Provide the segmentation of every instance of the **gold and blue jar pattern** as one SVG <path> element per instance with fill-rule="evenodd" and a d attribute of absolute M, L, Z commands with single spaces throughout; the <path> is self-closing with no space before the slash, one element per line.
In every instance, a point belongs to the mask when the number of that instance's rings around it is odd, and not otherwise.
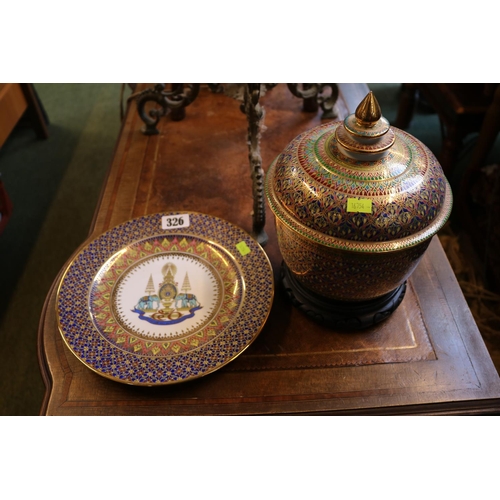
<path fill-rule="evenodd" d="M 439 163 L 431 151 L 408 133 L 390 126 L 383 117 L 375 97 L 370 92 L 355 112 L 344 120 L 321 125 L 296 137 L 275 160 L 269 168 L 266 178 L 267 199 L 276 219 L 279 246 L 285 262 L 296 278 L 306 287 L 325 297 L 341 300 L 367 300 L 389 292 L 407 279 L 415 268 L 434 234 L 444 225 L 450 214 L 452 206 L 452 192 Z"/>

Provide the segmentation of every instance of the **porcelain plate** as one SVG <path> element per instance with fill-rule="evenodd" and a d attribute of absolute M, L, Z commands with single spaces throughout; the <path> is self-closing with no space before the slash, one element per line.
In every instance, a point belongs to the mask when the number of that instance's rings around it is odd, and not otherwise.
<path fill-rule="evenodd" d="M 86 366 L 102 376 L 127 384 L 152 386 L 188 381 L 211 373 L 233 360 L 253 342 L 265 324 L 272 305 L 274 290 L 273 272 L 268 257 L 258 243 L 243 230 L 222 219 L 194 212 L 171 212 L 144 216 L 116 226 L 90 242 L 79 251 L 67 267 L 60 282 L 56 304 L 59 329 L 67 346 Z"/>

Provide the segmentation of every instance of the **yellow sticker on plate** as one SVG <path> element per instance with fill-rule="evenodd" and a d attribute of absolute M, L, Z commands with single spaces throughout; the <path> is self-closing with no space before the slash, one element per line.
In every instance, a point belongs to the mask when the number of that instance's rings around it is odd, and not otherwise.
<path fill-rule="evenodd" d="M 250 253 L 251 251 L 250 249 L 244 241 L 240 241 L 236 246 L 236 247 L 242 256 L 244 256 Z"/>
<path fill-rule="evenodd" d="M 372 213 L 372 200 L 368 199 L 364 199 L 348 198 L 347 203 L 347 212 L 353 212 Z"/>

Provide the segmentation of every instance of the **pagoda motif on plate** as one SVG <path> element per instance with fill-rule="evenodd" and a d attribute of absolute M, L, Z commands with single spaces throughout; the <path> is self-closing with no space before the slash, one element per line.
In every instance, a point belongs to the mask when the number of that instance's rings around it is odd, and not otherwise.
<path fill-rule="evenodd" d="M 178 282 L 174 280 L 178 269 L 173 262 L 167 262 L 162 268 L 163 279 L 158 286 L 158 294 L 156 291 L 153 278 L 153 274 L 150 274 L 145 290 L 146 295 L 140 297 L 133 310 L 141 319 L 153 324 L 162 325 L 166 325 L 179 323 L 194 316 L 196 311 L 202 308 L 195 294 L 191 293 L 191 287 L 188 273 L 186 272 L 180 291 L 178 291 Z"/>

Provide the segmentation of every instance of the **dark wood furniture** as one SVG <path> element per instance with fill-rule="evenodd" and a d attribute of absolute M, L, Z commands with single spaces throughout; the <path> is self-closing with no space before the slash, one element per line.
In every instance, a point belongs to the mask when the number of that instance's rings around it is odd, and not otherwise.
<path fill-rule="evenodd" d="M 394 125 L 400 128 L 408 128 L 418 101 L 427 103 L 438 115 L 442 130 L 442 145 L 439 159 L 454 188 L 455 208 L 453 222 L 457 230 L 466 232 L 476 253 L 483 262 L 482 278 L 489 288 L 495 291 L 500 291 L 500 275 L 498 254 L 499 246 L 499 233 L 493 221 L 498 212 L 499 196 L 493 176 L 490 176 L 491 187 L 485 190 L 486 175 L 480 171 L 485 166 L 500 131 L 500 85 L 495 83 L 404 83 L 402 87 L 397 118 Z M 476 139 L 466 162 L 461 162 L 461 171 L 457 169 L 464 141 L 469 134 L 474 134 Z M 480 191 L 487 191 L 489 196 L 481 195 Z"/>
<path fill-rule="evenodd" d="M 12 203 L 8 194 L 1 179 L 0 180 L 0 235 L 1 235 L 7 224 L 9 220 L 12 213 Z"/>
<path fill-rule="evenodd" d="M 0 83 L 0 147 L 1 147 L 13 129 L 19 122 L 24 115 L 33 128 L 38 138 L 48 138 L 47 120 L 44 111 L 36 94 L 32 84 L 26 83 Z"/>
<path fill-rule="evenodd" d="M 25 119 L 34 130 L 38 138 L 48 139 L 47 118 L 32 84 L 26 83 L 0 83 L 0 148 L 3 145 L 13 130 L 23 118 Z M 12 211 L 12 203 L 8 195 L 7 191 L 0 177 L 0 234 L 3 232 L 10 218 Z"/>
<path fill-rule="evenodd" d="M 489 112 L 494 101 L 497 84 L 473 83 L 403 83 L 398 114 L 394 123 L 396 127 L 404 129 L 410 125 L 418 96 L 425 100 L 438 114 L 442 129 L 442 137 L 443 143 L 439 158 L 446 175 L 450 175 L 456 163 L 459 152 L 465 138 L 468 134 L 481 132 L 481 138 L 476 147 L 475 153 L 476 161 L 480 162 L 485 159 L 499 130 L 498 124 L 491 123 L 494 126 L 483 127 L 484 118 Z"/>
<path fill-rule="evenodd" d="M 55 307 L 58 275 L 46 301 L 39 327 L 39 358 L 47 390 L 41 413 L 49 415 L 111 415 L 312 414 L 479 414 L 500 412 L 500 380 L 437 237 L 432 242 L 429 249 L 408 284 L 408 290 L 402 305 L 385 323 L 362 333 L 335 332 L 318 326 L 289 304 L 279 286 L 280 254 L 269 209 L 266 229 L 270 239 L 265 248 L 275 272 L 276 294 L 269 320 L 255 342 L 235 360 L 217 372 L 189 383 L 151 388 L 127 386 L 101 377 L 84 366 L 66 347 L 57 329 Z M 190 106 L 183 121 L 161 120 L 159 135 L 147 136 L 140 132 L 141 122 L 133 106 L 128 109 L 91 229 L 89 239 L 125 220 L 144 214 L 177 209 L 199 211 L 224 218 L 250 232 L 252 225 L 252 194 L 246 142 L 246 119 L 235 102 L 224 96 L 202 91 L 196 102 Z M 266 127 L 261 143 L 263 163 L 266 167 L 298 133 L 322 123 L 319 114 L 302 112 L 302 101 L 291 96 L 283 84 L 267 94 L 262 102 L 266 110 Z M 352 112 L 367 92 L 365 84 L 341 84 L 338 106 L 340 117 Z"/>
<path fill-rule="evenodd" d="M 484 268 L 483 279 L 491 290 L 500 293 L 500 231 L 496 221 L 500 210 L 500 174 L 497 169 L 496 175 L 489 175 L 481 170 L 487 166 L 487 156 L 497 139 L 500 128 L 500 85 L 495 85 L 492 101 L 484 117 L 470 160 L 467 164 L 456 195 L 458 210 L 457 224 L 464 228 L 469 236 L 477 255 L 481 257 Z M 500 164 L 500 157 L 493 158 L 493 163 Z"/>

